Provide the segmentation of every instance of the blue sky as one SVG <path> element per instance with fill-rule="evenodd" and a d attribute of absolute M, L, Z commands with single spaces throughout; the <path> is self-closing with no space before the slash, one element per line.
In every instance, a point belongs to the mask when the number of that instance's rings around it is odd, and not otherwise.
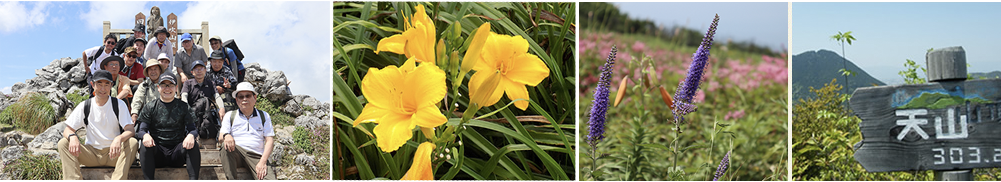
<path fill-rule="evenodd" d="M 910 59 L 925 67 L 925 53 L 930 48 L 942 48 L 962 45 L 966 52 L 967 62 L 971 65 L 967 72 L 986 72 L 999 70 L 998 64 L 1001 57 L 1001 36 L 998 32 L 1001 28 L 1001 10 L 1001 3 L 792 3 L 792 37 L 791 54 L 797 54 L 812 50 L 827 49 L 841 54 L 841 47 L 829 37 L 840 31 L 853 31 L 852 35 L 857 39 L 853 44 L 844 46 L 847 58 L 878 79 L 889 84 L 902 84 L 903 80 L 896 72 L 904 70 L 905 59 Z M 919 73 L 922 78 L 927 76 Z"/>
<path fill-rule="evenodd" d="M 613 2 L 623 12 L 634 18 L 649 19 L 660 25 L 671 27 L 678 25 L 705 32 L 711 23 L 715 14 L 719 14 L 720 18 L 715 37 L 716 40 L 724 40 L 731 39 L 736 42 L 747 41 L 768 47 L 779 52 L 785 49 L 788 43 L 788 3 L 782 2 L 734 3 L 735 2 L 685 3 L 671 2 L 667 3 L 649 2 Z"/>
<path fill-rule="evenodd" d="M 330 50 L 330 2 L 183 2 L 179 1 L 159 2 L 130 2 L 0 2 L 0 73 L 0 91 L 10 94 L 10 85 L 35 77 L 34 71 L 47 65 L 55 59 L 66 57 L 78 58 L 83 50 L 102 44 L 102 21 L 111 21 L 112 29 L 130 29 L 135 26 L 131 23 L 136 13 L 142 12 L 148 16 L 151 6 L 159 6 L 164 20 L 171 13 L 178 15 L 178 29 L 200 29 L 202 21 L 209 21 L 209 33 L 228 39 L 235 39 L 247 58 L 244 63 L 257 62 L 271 71 L 282 70 L 292 82 L 290 86 L 294 94 L 308 94 L 322 101 L 331 101 L 330 81 L 332 70 Z"/>

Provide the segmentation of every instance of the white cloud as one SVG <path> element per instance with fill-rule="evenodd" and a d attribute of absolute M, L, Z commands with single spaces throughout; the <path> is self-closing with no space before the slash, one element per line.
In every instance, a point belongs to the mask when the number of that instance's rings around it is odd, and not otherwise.
<path fill-rule="evenodd" d="M 36 2 L 30 10 L 23 4 L 19 2 L 2 1 L 0 4 L 0 31 L 7 33 L 13 32 L 25 28 L 30 28 L 44 23 L 48 15 L 46 8 L 50 3 L 48 2 Z"/>
<path fill-rule="evenodd" d="M 12 93 L 12 88 L 13 87 L 10 86 L 6 87 L 0 88 L 0 94 L 7 94 Z"/>
<path fill-rule="evenodd" d="M 186 11 L 178 14 L 178 29 L 200 29 L 202 21 L 208 21 L 210 36 L 218 35 L 225 40 L 234 39 L 246 56 L 244 63 L 257 62 L 271 71 L 280 70 L 292 81 L 291 87 L 294 94 L 308 94 L 322 101 L 330 101 L 331 89 L 330 90 L 332 72 L 330 34 L 330 21 L 331 11 L 329 2 L 214 2 L 195 2 L 189 3 Z"/>
<path fill-rule="evenodd" d="M 119 1 L 115 2 L 105 1 L 93 1 L 89 3 L 89 8 L 86 12 L 82 13 L 80 18 L 84 21 L 87 29 L 100 31 L 103 27 L 103 21 L 110 21 L 112 24 L 112 28 L 131 29 L 133 24 L 128 22 L 134 21 L 135 15 L 144 9 L 146 2 L 132 1 Z M 147 12 L 143 14 L 149 14 Z"/>

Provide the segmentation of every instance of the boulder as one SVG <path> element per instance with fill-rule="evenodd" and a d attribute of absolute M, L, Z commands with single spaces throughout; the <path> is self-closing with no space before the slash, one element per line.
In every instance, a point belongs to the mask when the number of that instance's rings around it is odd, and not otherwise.
<path fill-rule="evenodd" d="M 295 130 L 295 126 L 284 126 L 286 127 L 275 128 L 275 139 L 276 143 L 287 145 L 291 145 L 295 142 L 292 136 L 292 132 Z"/>
<path fill-rule="evenodd" d="M 25 93 L 35 91 L 31 89 L 27 83 L 21 82 L 19 82 L 12 85 L 11 91 L 13 95 L 17 98 L 17 96 L 23 95 Z"/>
<path fill-rule="evenodd" d="M 21 142 L 22 138 L 21 134 L 17 131 L 12 131 L 14 132 L 3 133 L 5 134 L 0 135 L 0 147 L 13 146 L 19 146 Z"/>
<path fill-rule="evenodd" d="M 35 78 L 41 78 L 47 80 L 56 80 L 58 75 L 56 74 L 58 73 L 51 72 L 47 70 L 43 69 L 36 69 L 35 73 L 39 76 Z"/>
<path fill-rule="evenodd" d="M 59 158 L 59 154 L 57 150 L 33 150 L 32 153 L 33 155 L 40 156 L 47 156 L 52 160 L 60 160 Z"/>
<path fill-rule="evenodd" d="M 78 65 L 82 59 L 78 58 L 77 59 L 73 59 L 69 57 L 65 57 L 67 58 L 61 58 L 60 61 L 60 65 L 61 69 L 65 71 L 70 69 L 74 66 Z"/>
<path fill-rule="evenodd" d="M 74 66 L 68 72 L 70 80 L 71 81 L 75 83 L 80 82 L 84 82 L 86 78 L 86 70 L 83 69 L 85 68 L 78 66 Z"/>
<path fill-rule="evenodd" d="M 259 63 L 254 62 L 256 63 L 253 63 L 245 64 L 245 81 L 254 83 L 255 82 L 263 82 L 265 79 L 267 75 L 267 70 L 260 67 Z"/>
<path fill-rule="evenodd" d="M 70 101 L 66 99 L 66 97 L 65 93 L 56 91 L 58 92 L 50 92 L 45 96 L 51 101 L 49 101 L 56 115 L 54 116 L 62 116 L 67 109 L 71 106 Z"/>
<path fill-rule="evenodd" d="M 269 165 L 273 166 L 277 166 L 282 165 L 282 159 L 286 154 L 286 146 L 280 143 L 274 143 L 274 147 L 271 154 L 268 158 L 268 161 Z"/>
<path fill-rule="evenodd" d="M 316 160 L 314 156 L 303 153 L 295 156 L 294 163 L 294 164 L 307 166 L 311 166 L 315 164 Z"/>
<path fill-rule="evenodd" d="M 58 142 L 62 137 L 62 130 L 66 127 L 64 122 L 60 122 L 45 130 L 44 132 L 36 136 L 35 139 L 28 143 L 28 147 L 34 150 L 36 149 L 49 150 L 56 150 L 58 146 L 57 147 Z"/>
<path fill-rule="evenodd" d="M 318 126 L 322 126 L 326 124 L 322 122 L 321 123 L 320 119 L 314 116 L 307 115 L 303 115 L 298 117 L 294 120 L 295 125 L 298 126 L 302 126 L 307 129 L 313 129 L 317 127 Z"/>
<path fill-rule="evenodd" d="M 4 164 L 8 164 L 13 161 L 23 156 L 25 151 L 25 147 L 23 146 L 9 146 L 0 151 L 0 159 L 1 157 Z"/>

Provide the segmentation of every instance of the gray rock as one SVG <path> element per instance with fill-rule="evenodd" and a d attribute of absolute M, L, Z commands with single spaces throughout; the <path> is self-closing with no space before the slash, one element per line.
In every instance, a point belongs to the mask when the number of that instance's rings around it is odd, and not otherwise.
<path fill-rule="evenodd" d="M 32 91 L 28 84 L 23 82 L 20 82 L 13 84 L 11 90 L 14 95 L 17 96 L 23 95 L 25 93 Z"/>
<path fill-rule="evenodd" d="M 60 122 L 45 130 L 44 132 L 36 136 L 35 139 L 28 143 L 28 147 L 34 150 L 40 149 L 45 150 L 56 150 L 58 142 L 62 137 L 62 132 L 65 127 L 64 122 Z"/>
<path fill-rule="evenodd" d="M 57 150 L 33 150 L 32 153 L 33 155 L 40 156 L 47 156 L 52 160 L 60 160 L 59 158 L 59 154 Z"/>
<path fill-rule="evenodd" d="M 64 92 L 70 89 L 72 85 L 68 79 L 58 79 L 57 86 L 58 84 L 59 90 Z"/>
<path fill-rule="evenodd" d="M 19 145 L 25 145 L 25 146 L 33 140 L 34 140 L 35 136 L 34 135 L 26 134 L 22 134 L 21 136 L 21 140 L 19 141 Z"/>
<path fill-rule="evenodd" d="M 286 154 L 286 146 L 280 143 L 275 143 L 271 154 L 268 158 L 268 161 L 269 165 L 276 166 L 282 165 L 282 159 Z"/>
<path fill-rule="evenodd" d="M 307 129 L 312 129 L 325 124 L 320 121 L 320 119 L 314 116 L 306 115 L 302 115 L 304 116 L 297 117 L 294 121 L 295 125 L 298 126 L 302 126 Z"/>
<path fill-rule="evenodd" d="M 294 141 L 291 134 L 295 129 L 295 127 L 293 126 L 286 126 L 288 127 L 279 128 L 275 128 L 275 132 L 276 138 L 277 143 L 287 145 L 292 145 Z"/>
<path fill-rule="evenodd" d="M 71 102 L 66 99 L 66 95 L 62 92 L 56 91 L 54 92 L 49 92 L 46 96 L 50 101 L 50 105 L 51 105 L 55 112 L 56 116 L 62 116 L 66 110 L 72 104 L 68 103 Z"/>
<path fill-rule="evenodd" d="M 2 141 L 2 146 L 19 146 L 22 139 L 21 133 L 16 131 L 12 132 L 10 132 L 0 135 L 0 141 Z"/>
<path fill-rule="evenodd" d="M 245 64 L 245 81 L 250 82 L 264 82 L 267 75 L 267 71 L 266 69 L 262 69 L 259 64 L 255 62 L 256 63 Z"/>
<path fill-rule="evenodd" d="M 35 72 L 38 77 L 36 78 L 40 78 L 48 80 L 56 80 L 57 76 L 58 76 L 56 73 L 48 71 L 44 69 L 36 69 L 36 71 Z"/>
<path fill-rule="evenodd" d="M 25 147 L 21 146 L 9 146 L 0 151 L 0 158 L 2 158 L 2 162 L 6 164 L 19 158 L 23 156 L 25 151 Z"/>
<path fill-rule="evenodd" d="M 299 165 L 310 166 L 315 164 L 316 160 L 314 156 L 312 155 L 308 155 L 304 153 L 302 154 L 295 155 L 294 164 Z"/>
<path fill-rule="evenodd" d="M 73 59 L 69 57 L 65 57 L 67 58 L 61 58 L 60 60 L 61 64 L 60 66 L 64 71 L 69 69 L 74 66 L 78 65 L 82 59 L 78 58 L 77 59 Z"/>
<path fill-rule="evenodd" d="M 71 81 L 75 83 L 80 82 L 84 82 L 86 78 L 86 70 L 83 69 L 85 68 L 78 66 L 74 66 L 68 72 L 70 80 Z"/>
<path fill-rule="evenodd" d="M 265 98 L 274 103 L 284 103 L 292 98 L 291 96 L 292 96 L 290 91 L 286 85 L 281 85 L 277 87 L 275 87 L 270 89 L 265 92 L 260 92 L 264 94 Z"/>

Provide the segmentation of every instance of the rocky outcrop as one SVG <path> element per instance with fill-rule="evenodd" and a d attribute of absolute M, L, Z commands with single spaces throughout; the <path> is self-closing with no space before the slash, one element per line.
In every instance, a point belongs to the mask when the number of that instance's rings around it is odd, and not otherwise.
<path fill-rule="evenodd" d="M 279 179 L 301 179 L 306 169 L 317 169 L 316 161 L 321 159 L 328 160 L 326 156 L 316 156 L 293 150 L 294 142 L 292 135 L 298 125 L 311 130 L 318 127 L 329 127 L 332 122 L 330 115 L 331 104 L 318 101 L 309 95 L 292 95 L 288 87 L 288 80 L 282 71 L 270 71 L 262 67 L 257 63 L 247 63 L 245 81 L 252 83 L 260 95 L 267 99 L 279 109 L 289 115 L 296 126 L 276 125 L 275 148 L 269 157 L 269 164 L 275 166 Z M 53 60 L 50 64 L 40 69 L 35 70 L 36 77 L 12 85 L 12 93 L 5 95 L 0 94 L 0 111 L 29 93 L 41 93 L 47 97 L 57 116 L 64 118 L 71 113 L 75 104 L 67 99 L 67 95 L 77 93 L 85 95 L 88 85 L 85 81 L 86 75 L 80 58 L 74 59 L 68 57 Z M 57 144 L 62 137 L 62 132 L 65 127 L 64 121 L 53 121 L 53 125 L 37 136 L 15 131 L 0 134 L 0 169 L 4 165 L 19 158 L 29 151 L 33 154 L 50 156 L 54 160 L 58 160 Z M 290 164 L 283 163 L 283 159 L 289 156 L 295 156 Z M 81 129 L 76 132 L 84 138 L 86 133 L 85 129 Z M 312 144 L 326 147 L 330 147 L 326 144 Z M 0 178 L 4 178 L 7 174 L 0 174 Z"/>

